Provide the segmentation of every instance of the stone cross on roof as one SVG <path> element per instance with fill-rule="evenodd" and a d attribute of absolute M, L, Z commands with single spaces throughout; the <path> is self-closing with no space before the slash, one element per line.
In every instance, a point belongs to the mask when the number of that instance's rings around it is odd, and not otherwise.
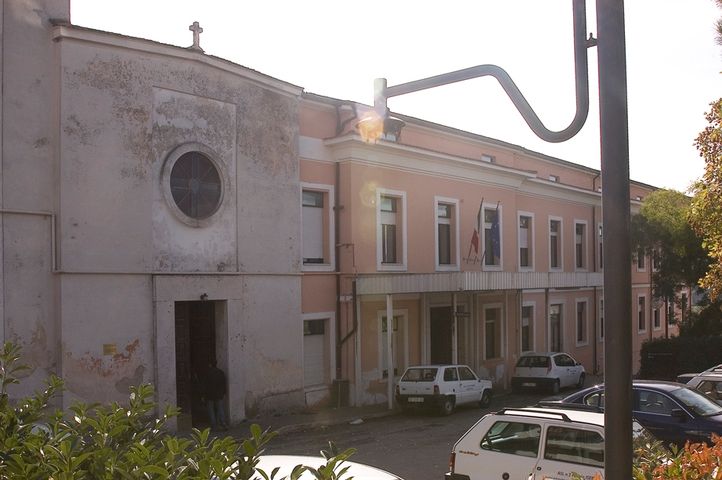
<path fill-rule="evenodd" d="M 204 32 L 200 26 L 198 21 L 194 21 L 192 25 L 189 26 L 189 30 L 193 32 L 193 44 L 189 49 L 195 50 L 201 52 L 205 51 L 200 47 L 199 43 L 200 39 L 200 33 Z"/>

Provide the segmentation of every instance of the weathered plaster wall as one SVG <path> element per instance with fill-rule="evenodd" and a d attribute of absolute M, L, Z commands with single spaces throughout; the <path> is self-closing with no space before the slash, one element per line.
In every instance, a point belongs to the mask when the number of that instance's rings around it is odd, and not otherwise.
<path fill-rule="evenodd" d="M 2 264 L 0 310 L 2 340 L 15 342 L 23 348 L 23 361 L 31 367 L 27 378 L 11 393 L 21 395 L 41 387 L 49 374 L 58 372 L 58 346 L 55 310 L 57 284 L 52 274 L 51 235 L 52 218 L 49 214 L 54 208 L 57 191 L 55 187 L 55 135 L 57 68 L 56 50 L 50 39 L 50 19 L 69 19 L 69 2 L 52 0 L 2 1 L 2 53 L 0 70 L 2 77 L 2 147 L 0 153 L 0 200 L 4 213 L 0 216 L 2 241 L 0 260 Z M 21 210 L 34 213 L 7 213 L 8 210 Z"/>
<path fill-rule="evenodd" d="M 166 56 L 154 51 L 155 45 L 129 38 L 133 50 L 109 35 L 109 44 L 61 38 L 60 175 L 59 253 L 63 272 L 62 305 L 63 371 L 72 387 L 73 399 L 98 400 L 123 398 L 119 388 L 129 379 L 155 381 L 161 403 L 175 403 L 174 303 L 198 299 L 203 292 L 217 305 L 219 363 L 227 369 L 232 421 L 257 412 L 303 405 L 303 379 L 299 233 L 298 97 L 204 63 L 203 56 L 192 52 Z M 223 202 L 215 215 L 195 225 L 184 222 L 163 192 L 168 156 L 179 146 L 195 143 L 210 152 L 222 175 Z M 101 356 L 103 343 L 116 343 L 120 356 Z"/>
<path fill-rule="evenodd" d="M 66 383 L 64 403 L 67 407 L 75 400 L 107 402 L 127 398 L 130 386 L 153 381 L 153 352 L 152 291 L 149 277 L 136 275 L 63 275 L 61 282 L 61 296 L 64 300 L 61 307 L 62 329 L 62 375 Z M 106 345 L 115 351 L 103 351 Z"/>

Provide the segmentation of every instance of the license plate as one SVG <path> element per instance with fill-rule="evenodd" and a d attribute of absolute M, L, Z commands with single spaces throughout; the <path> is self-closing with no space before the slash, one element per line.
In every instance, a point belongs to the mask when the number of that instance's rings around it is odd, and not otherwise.
<path fill-rule="evenodd" d="M 410 403 L 423 403 L 424 401 L 425 400 L 421 397 L 410 397 L 406 400 Z"/>
<path fill-rule="evenodd" d="M 536 386 L 536 384 L 531 382 L 525 382 L 527 383 L 522 383 L 522 386 L 527 387 L 532 387 Z"/>

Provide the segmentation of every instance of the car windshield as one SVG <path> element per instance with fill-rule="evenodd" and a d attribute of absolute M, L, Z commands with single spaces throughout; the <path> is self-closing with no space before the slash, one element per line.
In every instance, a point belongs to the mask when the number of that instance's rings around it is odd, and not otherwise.
<path fill-rule="evenodd" d="M 545 356 L 534 356 L 530 355 L 528 356 L 522 356 L 518 361 L 516 366 L 519 367 L 544 368 L 548 368 L 549 364 L 549 357 Z"/>
<path fill-rule="evenodd" d="M 428 382 L 432 382 L 435 380 L 438 368 L 433 368 L 428 367 L 424 368 L 408 368 L 400 381 Z"/>
<path fill-rule="evenodd" d="M 668 393 L 679 402 L 696 414 L 702 416 L 708 416 L 722 414 L 722 406 L 721 406 L 703 394 L 695 390 L 688 388 L 679 388 Z"/>

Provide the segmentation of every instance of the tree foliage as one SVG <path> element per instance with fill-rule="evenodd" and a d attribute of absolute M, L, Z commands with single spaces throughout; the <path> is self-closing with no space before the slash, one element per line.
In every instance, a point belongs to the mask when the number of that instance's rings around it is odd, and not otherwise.
<path fill-rule="evenodd" d="M 255 425 L 251 426 L 249 438 L 239 441 L 231 437 L 217 438 L 210 435 L 210 430 L 194 430 L 189 438 L 171 436 L 165 428 L 166 421 L 178 413 L 175 408 L 167 408 L 160 417 L 156 417 L 153 388 L 149 385 L 133 387 L 127 404 L 92 405 L 76 404 L 67 411 L 49 412 L 49 402 L 62 388 L 62 380 L 53 376 L 48 380 L 46 389 L 16 402 L 10 400 L 8 389 L 19 382 L 19 376 L 26 367 L 19 364 L 19 348 L 7 342 L 0 350 L 0 478 L 12 480 L 167 480 L 224 480 L 277 479 L 278 468 L 269 473 L 256 468 L 265 446 L 276 434 Z M 318 480 L 335 480 L 347 478 L 345 460 L 355 451 L 351 449 L 339 453 L 331 443 L 330 452 L 322 452 L 327 463 L 317 468 L 299 465 L 292 470 L 289 479 L 296 480 L 306 471 Z"/>
<path fill-rule="evenodd" d="M 703 239 L 703 246 L 712 260 L 710 266 L 701 282 L 702 286 L 709 289 L 711 298 L 717 298 L 722 292 L 722 98 L 713 103 L 711 109 L 706 115 L 708 125 L 697 137 L 695 144 L 705 162 L 705 170 L 702 178 L 693 185 L 694 196 L 689 214 L 689 219 L 694 229 Z"/>
<path fill-rule="evenodd" d="M 642 203 L 639 214 L 632 216 L 632 239 L 634 251 L 653 257 L 655 266 L 652 273 L 653 295 L 658 298 L 673 299 L 679 285 L 696 285 L 707 270 L 710 260 L 703 248 L 702 238 L 694 231 L 688 221 L 691 199 L 682 193 L 674 190 L 659 189 L 649 194 Z"/>

